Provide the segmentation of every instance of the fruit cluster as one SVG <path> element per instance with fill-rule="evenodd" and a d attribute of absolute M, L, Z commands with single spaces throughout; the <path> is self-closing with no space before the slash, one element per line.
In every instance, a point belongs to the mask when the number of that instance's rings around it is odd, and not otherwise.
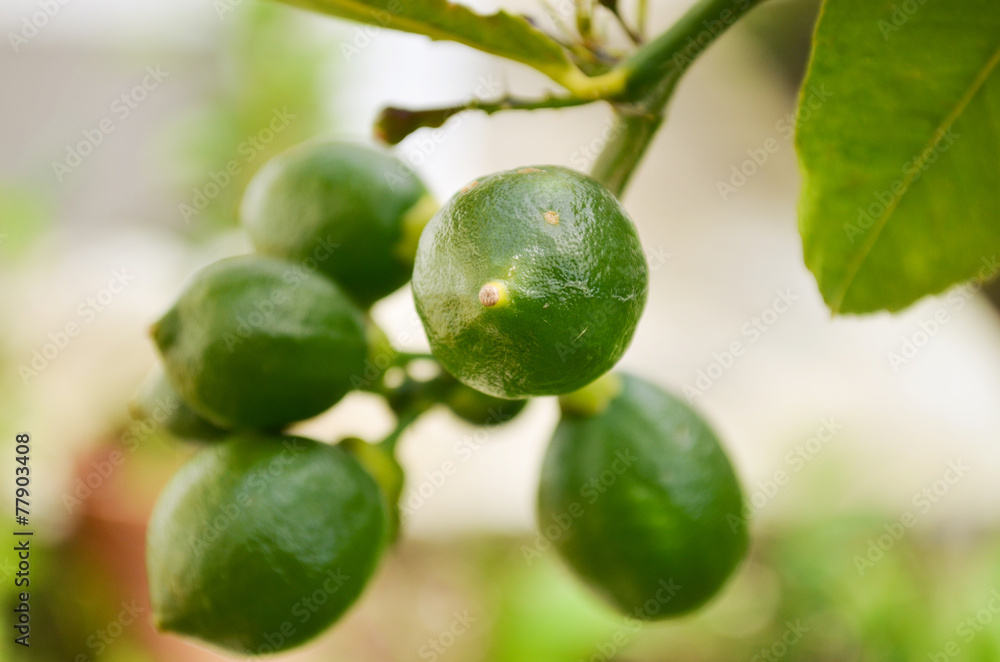
<path fill-rule="evenodd" d="M 521 168 L 474 180 L 439 210 L 416 175 L 381 151 L 348 143 L 319 141 L 296 147 L 268 164 L 251 182 L 239 214 L 257 252 L 222 260 L 199 271 L 152 331 L 165 371 L 146 388 L 138 405 L 170 396 L 178 403 L 164 424 L 175 436 L 211 442 L 177 473 L 160 497 L 149 524 L 147 562 L 156 625 L 244 655 L 277 652 L 306 642 L 341 616 L 360 595 L 399 526 L 397 505 L 405 477 L 392 452 L 404 427 L 437 403 L 475 425 L 500 425 L 518 414 L 531 396 L 558 395 L 562 414 L 544 462 L 537 509 L 542 532 L 559 523 L 552 541 L 569 565 L 613 606 L 647 621 L 690 611 L 715 594 L 746 552 L 747 531 L 729 524 L 744 509 L 738 481 L 714 434 L 689 407 L 640 378 L 609 373 L 630 343 L 645 303 L 649 274 L 634 224 L 615 197 L 591 177 L 556 165 Z M 287 434 L 287 426 L 324 412 L 356 388 L 383 395 L 399 418 L 396 431 L 379 445 L 349 438 L 332 445 Z M 434 378 L 419 380 L 405 371 L 418 356 L 395 352 L 366 310 L 411 279 L 415 302 L 441 372 Z"/>

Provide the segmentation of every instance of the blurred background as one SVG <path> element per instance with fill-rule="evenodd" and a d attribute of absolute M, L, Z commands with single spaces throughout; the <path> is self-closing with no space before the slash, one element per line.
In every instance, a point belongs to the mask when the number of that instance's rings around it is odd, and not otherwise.
<path fill-rule="evenodd" d="M 409 431 L 399 447 L 409 477 L 403 538 L 349 617 L 288 660 L 450 660 L 504 662 L 855 660 L 1000 660 L 1000 359 L 1000 324 L 989 292 L 965 286 L 894 315 L 831 319 L 802 260 L 796 218 L 798 180 L 791 126 L 817 4 L 811 0 L 770 0 L 707 52 L 683 80 L 663 128 L 624 198 L 649 254 L 652 277 L 648 309 L 622 366 L 690 399 L 713 423 L 730 451 L 752 507 L 752 555 L 718 599 L 691 617 L 637 628 L 586 593 L 551 552 L 529 562 L 521 551 L 534 537 L 533 505 L 540 460 L 558 413 L 551 399 L 537 400 L 514 423 L 483 431 L 434 410 Z M 247 181 L 274 153 L 320 133 L 369 141 L 374 116 L 384 104 L 420 108 L 513 92 L 533 97 L 551 86 L 541 75 L 456 45 L 344 23 L 256 0 L 4 0 L 0 10 L 0 333 L 0 468 L 11 481 L 0 492 L 13 524 L 14 434 L 31 433 L 31 648 L 16 646 L 4 620 L 0 660 L 133 662 L 225 659 L 151 627 L 143 564 L 145 521 L 164 482 L 196 448 L 165 437 L 146 421 L 131 421 L 127 404 L 156 359 L 146 328 L 167 308 L 193 270 L 213 260 L 249 250 L 233 213 Z M 496 170 L 548 162 L 586 170 L 608 134 L 610 111 L 597 105 L 562 111 L 458 116 L 437 132 L 417 132 L 393 149 L 443 200 L 471 179 Z M 391 428 L 391 416 L 374 396 L 353 395 L 300 431 L 327 441 L 351 434 L 377 440 Z M 400 350 L 427 350 L 407 289 L 377 304 L 374 315 Z M 16 559 L 11 551 L 0 554 L 3 613 L 13 614 Z M 652 2 L 651 28 L 664 28 L 687 8 L 686 0 Z M 503 6 L 542 16 L 541 7 L 519 0 Z M 431 479 L 449 461 L 458 469 L 440 485 Z M 738 340 L 747 351 L 733 361 L 724 354 Z M 469 3 L 484 11 L 497 8 L 486 0 Z"/>

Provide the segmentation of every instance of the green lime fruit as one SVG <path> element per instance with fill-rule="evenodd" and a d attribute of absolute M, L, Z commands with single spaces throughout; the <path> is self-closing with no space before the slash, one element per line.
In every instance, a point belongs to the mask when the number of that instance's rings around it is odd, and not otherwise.
<path fill-rule="evenodd" d="M 626 351 L 644 307 L 648 284 L 648 269 L 635 226 L 613 194 L 597 181 L 573 170 L 555 166 L 540 166 L 497 173 L 469 184 L 439 211 L 421 234 L 413 276 L 414 299 L 435 356 L 448 371 L 470 387 L 499 398 L 515 399 L 574 392 L 608 371 Z"/>
<path fill-rule="evenodd" d="M 166 378 L 162 371 L 156 370 L 148 376 L 141 386 L 135 398 L 129 405 L 130 413 L 135 420 L 145 420 L 154 421 L 170 434 L 178 438 L 193 441 L 213 441 L 225 437 L 228 432 L 206 420 L 191 408 L 179 395 Z"/>
<path fill-rule="evenodd" d="M 380 384 L 387 369 L 393 366 L 399 353 L 392 345 L 385 333 L 371 317 L 366 317 L 366 339 L 368 350 L 365 362 L 365 369 L 363 373 L 352 379 L 352 385 L 355 390 L 371 390 Z"/>
<path fill-rule="evenodd" d="M 186 635 L 244 656 L 283 651 L 308 641 L 338 619 L 357 599 L 373 573 L 385 545 L 387 530 L 386 510 L 377 485 L 352 456 L 340 448 L 297 437 L 268 437 L 240 436 L 202 450 L 175 475 L 158 500 L 149 523 L 147 535 L 147 569 L 154 620 L 159 629 Z"/>
<path fill-rule="evenodd" d="M 332 281 L 283 260 L 252 255 L 223 259 L 198 272 L 172 308 L 153 326 L 153 336 L 163 357 L 168 379 L 181 396 L 199 415 L 224 428 L 272 430 L 319 414 L 340 400 L 364 372 L 367 349 L 363 314 Z"/>
<path fill-rule="evenodd" d="M 456 416 L 473 425 L 482 426 L 489 426 L 500 425 L 510 421 L 523 411 L 529 400 L 509 400 L 488 395 L 467 386 L 455 380 L 451 380 L 451 386 L 444 395 L 444 403 Z"/>
<path fill-rule="evenodd" d="M 379 486 L 385 502 L 389 526 L 389 539 L 394 542 L 398 536 L 401 520 L 398 503 L 405 483 L 405 472 L 394 456 L 393 452 L 375 443 L 371 443 L 356 437 L 347 437 L 339 443 L 345 450 L 354 456 L 361 465 L 374 479 Z"/>
<path fill-rule="evenodd" d="M 301 262 L 332 278 L 365 307 L 402 286 L 410 279 L 416 246 L 421 230 L 438 207 L 416 174 L 392 156 L 372 148 L 356 144 L 325 140 L 301 144 L 277 156 L 256 174 L 248 186 L 240 211 L 241 220 L 258 252 Z"/>
<path fill-rule="evenodd" d="M 599 595 L 628 615 L 643 620 L 658 620 L 692 611 L 717 593 L 746 553 L 748 542 L 741 489 L 732 467 L 715 434 L 701 418 L 685 404 L 650 383 L 631 376 L 608 375 L 618 383 L 602 407 L 574 406 L 574 395 L 566 396 L 562 417 L 544 458 L 538 504 L 539 527 L 565 560 Z"/>

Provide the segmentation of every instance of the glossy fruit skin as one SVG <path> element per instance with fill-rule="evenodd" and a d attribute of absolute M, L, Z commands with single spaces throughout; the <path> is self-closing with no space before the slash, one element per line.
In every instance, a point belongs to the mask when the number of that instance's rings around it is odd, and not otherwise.
<path fill-rule="evenodd" d="M 537 166 L 498 173 L 473 182 L 450 200 L 429 223 L 420 238 L 413 276 L 414 299 L 434 354 L 444 367 L 466 385 L 496 397 L 514 399 L 575 391 L 609 370 L 620 358 L 630 342 L 646 301 L 648 269 L 634 224 L 615 197 L 597 181 L 581 173 L 559 166 Z"/>
<path fill-rule="evenodd" d="M 347 142 L 319 140 L 296 146 L 273 159 L 256 174 L 248 186 L 240 211 L 241 219 L 258 253 L 299 261 L 314 260 L 320 272 L 332 278 L 364 307 L 398 289 L 410 279 L 417 236 L 436 207 L 420 179 L 397 159 L 376 149 Z"/>
<path fill-rule="evenodd" d="M 135 399 L 130 405 L 130 413 L 135 420 L 147 419 L 156 421 L 167 432 L 180 439 L 203 442 L 214 441 L 226 437 L 228 432 L 205 419 L 192 409 L 179 395 L 161 371 L 155 371 L 146 379 Z"/>
<path fill-rule="evenodd" d="M 590 417 L 563 416 L 544 458 L 537 511 L 542 532 L 555 523 L 570 521 L 553 541 L 564 560 L 600 595 L 628 616 L 645 620 L 656 620 L 690 612 L 715 595 L 747 552 L 748 536 L 742 515 L 743 496 L 731 464 L 713 432 L 700 417 L 685 404 L 651 384 L 636 377 L 622 376 L 622 388 L 602 412 Z"/>
<path fill-rule="evenodd" d="M 195 638 L 242 655 L 276 652 L 298 646 L 324 630 L 355 602 L 372 574 L 385 545 L 387 521 L 384 502 L 374 481 L 344 449 L 297 437 L 258 437 L 243 435 L 206 448 L 180 469 L 161 494 L 150 520 L 147 535 L 147 570 L 156 627 Z M 314 596 L 324 594 L 325 602 Z"/>
<path fill-rule="evenodd" d="M 199 271 L 174 305 L 153 328 L 153 336 L 162 355 L 167 377 L 183 399 L 202 416 L 218 426 L 234 429 L 274 430 L 325 411 L 351 390 L 354 381 L 364 373 L 367 349 L 363 314 L 332 281 L 286 261 L 251 255 L 223 259 Z"/>

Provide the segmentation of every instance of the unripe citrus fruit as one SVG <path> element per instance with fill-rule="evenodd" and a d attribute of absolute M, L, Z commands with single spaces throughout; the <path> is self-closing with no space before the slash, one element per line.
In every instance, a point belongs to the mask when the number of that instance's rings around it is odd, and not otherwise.
<path fill-rule="evenodd" d="M 375 569 L 386 539 L 386 516 L 384 502 L 374 481 L 345 450 L 301 438 L 239 436 L 201 451 L 176 474 L 160 496 L 149 523 L 147 538 L 147 566 L 154 620 L 158 628 L 190 636 L 239 654 L 258 654 L 287 650 L 312 638 L 341 616 L 358 597 Z"/>
<path fill-rule="evenodd" d="M 366 306 L 397 289 L 410 279 L 417 239 L 421 230 L 437 207 L 421 181 L 409 168 L 388 154 L 362 145 L 327 140 L 308 142 L 293 148 L 271 160 L 252 180 L 247 189 L 239 214 L 258 252 L 307 263 L 338 282 L 360 303 Z"/>
<path fill-rule="evenodd" d="M 181 439 L 196 441 L 211 441 L 225 437 L 228 433 L 205 419 L 186 404 L 160 370 L 149 375 L 142 385 L 136 397 L 130 405 L 130 413 L 134 419 L 155 421 L 172 435 Z"/>
<path fill-rule="evenodd" d="M 395 541 L 399 534 L 400 523 L 399 500 L 405 483 L 405 472 L 392 452 L 376 444 L 370 443 L 356 437 L 347 437 L 340 441 L 339 445 L 352 455 L 373 479 L 380 488 L 385 502 L 388 521 L 389 541 Z"/>
<path fill-rule="evenodd" d="M 648 269 L 635 227 L 617 199 L 601 184 L 584 174 L 558 166 L 540 166 L 503 172 L 479 179 L 454 196 L 429 223 L 420 238 L 413 276 L 414 298 L 433 352 L 447 370 L 469 386 L 496 397 L 514 399 L 571 392 L 598 378 L 620 359 L 631 339 L 646 300 Z"/>
<path fill-rule="evenodd" d="M 242 256 L 221 260 L 198 272 L 172 308 L 154 325 L 153 336 L 163 357 L 165 370 L 174 388 L 195 411 L 215 424 L 228 428 L 273 429 L 319 414 L 340 400 L 364 372 L 367 350 L 363 314 L 332 281 L 286 261 L 259 256 Z"/>
<path fill-rule="evenodd" d="M 444 403 L 456 416 L 473 425 L 484 426 L 491 426 L 498 425 L 508 422 L 521 413 L 527 404 L 528 400 L 514 400 L 498 398 L 481 392 L 465 385 L 455 380 L 451 380 L 451 386 L 444 395 Z"/>
<path fill-rule="evenodd" d="M 539 524 L 542 529 L 559 526 L 553 543 L 567 563 L 600 595 L 627 615 L 644 620 L 655 620 L 689 612 L 715 595 L 747 551 L 748 541 L 741 490 L 728 458 L 711 429 L 688 406 L 651 384 L 634 377 L 609 375 L 620 383 L 603 406 L 566 407 L 544 459 L 539 495 Z M 575 415 L 582 410 L 599 411 L 591 415 Z"/>

